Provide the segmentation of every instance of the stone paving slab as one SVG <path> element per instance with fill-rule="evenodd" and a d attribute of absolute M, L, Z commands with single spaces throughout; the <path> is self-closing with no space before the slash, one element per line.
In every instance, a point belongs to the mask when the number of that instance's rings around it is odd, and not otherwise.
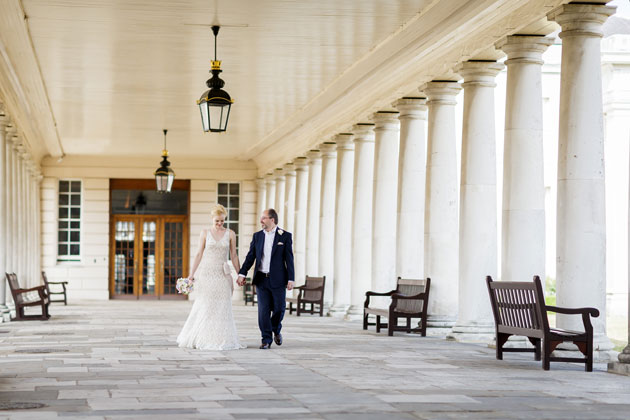
<path fill-rule="evenodd" d="M 362 330 L 360 322 L 348 322 L 332 318 L 286 316 L 283 331 L 285 343 L 268 351 L 260 351 L 256 307 L 235 306 L 235 316 L 240 337 L 248 349 L 220 352 L 177 348 L 175 340 L 191 306 L 191 302 L 177 301 L 154 302 L 106 301 L 52 306 L 52 320 L 2 324 L 6 333 L 0 334 L 0 403 L 42 403 L 42 409 L 0 410 L 0 420 L 98 419 L 328 419 L 332 420 L 411 419 L 628 419 L 630 411 L 630 377 L 606 373 L 606 364 L 596 364 L 594 373 L 585 373 L 582 364 L 552 363 L 552 371 L 545 372 L 531 354 L 506 354 L 503 361 L 495 360 L 494 350 L 482 345 L 462 344 L 438 338 L 398 333 L 393 337 Z"/>

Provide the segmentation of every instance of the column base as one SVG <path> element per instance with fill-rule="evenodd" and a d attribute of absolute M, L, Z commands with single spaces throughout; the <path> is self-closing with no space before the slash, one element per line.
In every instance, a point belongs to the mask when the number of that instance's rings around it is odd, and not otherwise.
<path fill-rule="evenodd" d="M 455 321 L 454 317 L 442 315 L 429 315 L 427 322 L 427 331 L 426 329 L 427 336 L 436 337 L 446 337 L 452 330 L 456 320 Z"/>
<path fill-rule="evenodd" d="M 451 332 L 446 335 L 447 340 L 469 343 L 481 343 L 486 344 L 493 341 L 495 337 L 495 328 L 494 324 L 486 323 L 472 323 L 465 325 L 456 325 L 452 328 Z"/>
<path fill-rule="evenodd" d="M 11 319 L 11 313 L 10 308 L 6 305 L 2 304 L 4 305 L 0 305 L 0 322 L 9 322 Z"/>
<path fill-rule="evenodd" d="M 354 321 L 361 320 L 362 322 L 363 316 L 363 310 L 364 310 L 363 306 L 361 306 L 351 305 L 348 309 L 347 311 L 344 319 L 348 321 Z"/>
<path fill-rule="evenodd" d="M 613 361 L 608 364 L 608 372 L 620 374 L 630 376 L 630 345 L 627 345 L 624 349 L 618 356 L 618 361 Z"/>
<path fill-rule="evenodd" d="M 345 317 L 346 314 L 349 307 L 349 305 L 345 305 L 341 304 L 339 305 L 333 305 L 330 309 L 329 315 L 332 317 L 341 319 Z"/>

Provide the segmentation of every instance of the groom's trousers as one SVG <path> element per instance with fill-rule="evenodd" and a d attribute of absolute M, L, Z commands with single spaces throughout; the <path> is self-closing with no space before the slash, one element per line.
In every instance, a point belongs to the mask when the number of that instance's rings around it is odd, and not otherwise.
<path fill-rule="evenodd" d="M 262 342 L 271 344 L 273 339 L 272 333 L 279 334 L 282 327 L 281 323 L 284 315 L 286 304 L 286 290 L 284 287 L 276 288 L 271 288 L 269 282 L 269 278 L 260 272 L 256 272 L 256 291 L 258 302 L 258 323 L 262 338 Z"/>

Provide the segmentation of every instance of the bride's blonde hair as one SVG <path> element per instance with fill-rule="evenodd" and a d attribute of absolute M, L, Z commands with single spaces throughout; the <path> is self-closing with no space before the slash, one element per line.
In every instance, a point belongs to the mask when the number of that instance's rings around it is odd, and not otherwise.
<path fill-rule="evenodd" d="M 227 211 L 223 205 L 219 204 L 215 204 L 212 208 L 210 212 L 211 217 L 222 216 L 227 216 Z"/>

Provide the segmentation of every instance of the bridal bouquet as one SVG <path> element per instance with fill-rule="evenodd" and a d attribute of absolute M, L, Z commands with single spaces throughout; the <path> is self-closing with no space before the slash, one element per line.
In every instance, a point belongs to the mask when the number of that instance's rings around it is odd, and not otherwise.
<path fill-rule="evenodd" d="M 177 279 L 176 288 L 178 292 L 178 293 L 186 295 L 193 291 L 194 287 L 194 281 L 187 278 L 179 278 Z"/>

